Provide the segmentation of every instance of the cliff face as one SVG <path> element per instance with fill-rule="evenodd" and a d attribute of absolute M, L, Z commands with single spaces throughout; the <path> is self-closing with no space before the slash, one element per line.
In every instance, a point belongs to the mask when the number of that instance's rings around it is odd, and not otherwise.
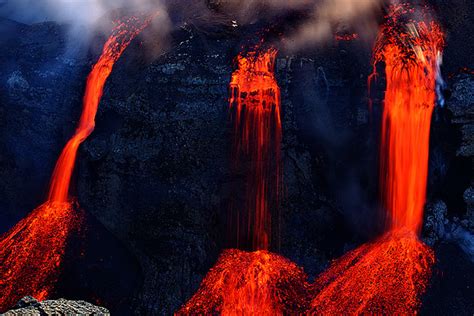
<path fill-rule="evenodd" d="M 80 148 L 75 181 L 79 204 L 89 216 L 89 228 L 72 245 L 60 288 L 69 294 L 106 302 L 119 313 L 134 311 L 138 314 L 168 314 L 174 311 L 194 293 L 204 275 L 215 262 L 225 243 L 227 207 L 234 183 L 241 180 L 230 173 L 230 131 L 228 107 L 228 85 L 232 71 L 232 60 L 240 51 L 243 38 L 252 36 L 252 30 L 236 28 L 221 35 L 186 27 L 173 33 L 173 45 L 151 61 L 138 41 L 134 42 L 117 63 L 107 83 L 97 118 L 96 130 Z M 281 212 L 280 243 L 273 248 L 303 267 L 312 277 L 322 271 L 330 260 L 372 236 L 376 225 L 378 118 L 381 109 L 367 110 L 366 78 L 370 70 L 370 50 L 358 41 L 335 43 L 324 50 L 316 49 L 294 55 L 278 54 L 276 72 L 282 95 L 283 140 L 282 149 L 285 189 Z M 42 201 L 56 159 L 67 138 L 73 133 L 80 111 L 85 79 L 97 55 L 93 52 L 80 57 L 68 54 L 65 30 L 52 22 L 27 26 L 3 20 L 0 25 L 9 35 L 1 38 L 0 75 L 0 232 L 5 231 Z M 445 225 L 472 231 L 473 222 L 472 197 L 472 103 L 472 75 L 446 77 L 450 92 L 445 109 L 437 110 L 434 117 L 430 166 L 429 202 L 425 234 L 441 257 L 440 269 L 447 271 L 449 287 L 460 288 L 456 281 L 474 279 L 469 270 L 470 264 L 459 249 L 459 239 L 447 238 Z M 459 311 L 469 307 L 469 290 L 460 298 L 442 291 L 447 285 L 434 280 L 434 292 L 427 298 L 433 309 L 443 297 L 446 306 L 458 305 Z M 446 65 L 446 75 L 457 70 L 460 61 L 474 62 L 459 56 L 463 42 L 453 35 L 447 44 L 459 48 L 446 50 L 445 60 L 457 60 Z M 69 288 L 69 284 L 80 284 L 78 294 Z M 445 261 L 452 256 L 460 256 L 458 261 Z M 77 253 L 86 253 L 76 263 Z M 460 27 L 454 22 L 453 32 Z"/>
<path fill-rule="evenodd" d="M 241 180 L 230 174 L 230 127 L 228 107 L 228 86 L 232 71 L 232 61 L 239 51 L 239 41 L 234 35 L 216 39 L 202 37 L 196 30 L 184 30 L 176 34 L 178 44 L 152 63 L 143 63 L 143 56 L 138 46 L 127 51 L 110 78 L 97 120 L 97 127 L 92 138 L 84 145 L 78 168 L 78 192 L 82 207 L 95 216 L 115 235 L 124 242 L 140 263 L 144 282 L 137 295 L 137 310 L 170 313 L 194 292 L 205 274 L 215 261 L 225 243 L 226 229 L 226 214 L 230 197 L 237 192 L 232 191 L 233 183 Z M 335 206 L 325 194 L 314 189 L 317 184 L 312 167 L 325 167 L 311 156 L 306 145 L 298 139 L 297 114 L 289 92 L 299 85 L 291 77 L 305 67 L 306 74 L 295 79 L 306 84 L 308 91 L 300 94 L 313 93 L 313 89 L 320 89 L 313 81 L 313 73 L 318 67 L 307 58 L 282 56 L 277 63 L 277 74 L 280 79 L 285 109 L 283 155 L 285 163 L 285 183 L 286 193 L 282 211 L 281 250 L 295 260 L 308 263 L 310 271 L 318 272 L 330 253 L 318 250 L 319 240 L 328 240 L 342 223 L 342 218 Z M 302 114 L 317 116 L 313 99 Z M 343 242 L 336 242 L 340 252 Z"/>

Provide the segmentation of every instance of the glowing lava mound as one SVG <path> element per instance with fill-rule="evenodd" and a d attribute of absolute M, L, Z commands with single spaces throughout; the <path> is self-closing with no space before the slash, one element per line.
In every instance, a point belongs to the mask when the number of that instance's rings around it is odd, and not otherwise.
<path fill-rule="evenodd" d="M 291 313 L 302 313 L 308 308 L 310 300 L 309 293 L 310 286 L 307 282 L 307 276 L 302 269 L 287 259 L 267 251 L 246 252 L 234 249 L 223 251 L 217 263 L 206 276 L 196 294 L 178 311 L 177 315 L 199 314 L 204 315 L 214 314 L 229 315 L 281 315 Z"/>
<path fill-rule="evenodd" d="M 1 236 L 0 247 L 0 309 L 5 309 L 12 306 L 22 297 L 29 295 L 33 296 L 39 300 L 45 299 L 53 288 L 57 280 L 59 270 L 65 250 L 65 245 L 69 235 L 80 227 L 81 214 L 77 212 L 72 203 L 47 202 L 37 208 L 15 226 L 7 233 Z"/>
<path fill-rule="evenodd" d="M 414 232 L 407 230 L 398 230 L 386 234 L 374 242 L 366 244 L 348 253 L 333 263 L 315 282 L 315 292 L 319 292 L 311 303 L 310 315 L 354 315 L 365 314 L 388 315 L 398 315 L 415 314 L 420 304 L 419 296 L 424 292 L 431 276 L 431 267 L 435 260 L 433 251 L 419 240 Z"/>

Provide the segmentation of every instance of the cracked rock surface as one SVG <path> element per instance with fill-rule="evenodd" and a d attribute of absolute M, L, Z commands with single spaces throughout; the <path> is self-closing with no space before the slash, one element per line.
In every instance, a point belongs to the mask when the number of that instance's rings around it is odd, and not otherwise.
<path fill-rule="evenodd" d="M 109 316 L 110 314 L 106 308 L 100 307 L 84 301 L 76 301 L 63 299 L 49 300 L 39 302 L 33 297 L 28 296 L 21 299 L 14 308 L 1 315 L 4 316 L 29 316 L 62 315 L 67 316 L 80 315 Z"/>

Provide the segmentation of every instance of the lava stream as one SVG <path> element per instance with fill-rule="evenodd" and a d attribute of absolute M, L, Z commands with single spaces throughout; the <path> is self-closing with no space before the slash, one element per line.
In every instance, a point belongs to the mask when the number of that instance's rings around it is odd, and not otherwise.
<path fill-rule="evenodd" d="M 380 183 L 383 205 L 388 214 L 387 220 L 388 228 L 393 229 L 408 228 L 416 232 L 420 231 L 423 218 L 423 210 L 425 202 L 428 167 L 429 145 L 431 118 L 437 97 L 436 92 L 436 81 L 439 75 L 439 64 L 441 60 L 442 48 L 444 44 L 444 36 L 439 26 L 433 21 L 429 23 L 422 22 L 408 21 L 400 32 L 399 15 L 408 8 L 402 6 L 397 6 L 392 13 L 393 17 L 382 30 L 377 43 L 375 53 L 375 63 L 382 61 L 386 63 L 385 72 L 387 83 L 382 121 L 382 126 L 380 156 Z"/>
<path fill-rule="evenodd" d="M 434 252 L 417 238 L 422 224 L 426 190 L 430 124 L 432 112 L 436 101 L 436 80 L 439 73 L 439 64 L 443 42 L 443 34 L 436 23 L 416 22 L 403 16 L 415 12 L 406 5 L 393 6 L 387 23 L 383 26 L 375 47 L 375 63 L 384 61 L 387 85 L 386 90 L 382 126 L 380 156 L 381 163 L 380 170 L 382 201 L 387 213 L 387 233 L 375 242 L 364 245 L 335 261 L 329 270 L 323 273 L 316 281 L 317 294 L 312 303 L 311 314 L 349 314 L 353 315 L 366 314 L 384 314 L 393 315 L 416 314 L 420 303 L 420 296 L 425 290 L 431 275 L 431 268 L 434 262 Z"/>
<path fill-rule="evenodd" d="M 269 48 L 238 55 L 236 60 L 238 68 L 232 75 L 230 86 L 231 93 L 230 106 L 234 126 L 232 156 L 234 172 L 244 174 L 245 195 L 243 203 L 232 201 L 230 211 L 230 227 L 236 234 L 234 244 L 238 247 L 248 248 L 254 250 L 269 250 L 271 239 L 272 216 L 270 209 L 276 214 L 278 207 L 278 196 L 280 191 L 281 177 L 280 145 L 282 137 L 280 111 L 280 91 L 274 73 L 275 61 L 277 50 Z"/>
<path fill-rule="evenodd" d="M 87 83 L 83 103 L 83 109 L 77 129 L 73 137 L 68 141 L 59 158 L 53 173 L 49 194 L 49 201 L 63 202 L 67 202 L 70 182 L 75 163 L 78 147 L 92 132 L 95 126 L 95 118 L 105 83 L 110 74 L 115 63 L 134 38 L 151 22 L 151 18 L 147 18 L 144 23 L 134 16 L 125 21 L 119 22 L 114 29 L 113 33 L 107 41 L 104 46 L 102 54 L 89 75 L 87 79 Z"/>
<path fill-rule="evenodd" d="M 0 244 L 0 310 L 10 307 L 25 295 L 31 295 L 40 300 L 47 298 L 53 289 L 58 276 L 68 237 L 73 230 L 79 226 L 81 219 L 79 215 L 75 212 L 73 203 L 68 199 L 69 187 L 79 145 L 92 133 L 95 125 L 95 118 L 105 82 L 112 70 L 114 64 L 133 39 L 137 35 L 148 25 L 154 16 L 150 16 L 143 21 L 135 17 L 130 18 L 116 25 L 111 36 L 106 42 L 101 56 L 88 76 L 81 117 L 76 132 L 66 145 L 58 160 L 53 173 L 48 200 L 42 205 L 37 208 L 1 237 Z"/>

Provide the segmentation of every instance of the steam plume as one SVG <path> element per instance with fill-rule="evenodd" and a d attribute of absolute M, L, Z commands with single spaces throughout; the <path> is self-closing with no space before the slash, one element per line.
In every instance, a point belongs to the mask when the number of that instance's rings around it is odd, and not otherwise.
<path fill-rule="evenodd" d="M 284 45 L 291 50 L 297 50 L 311 45 L 320 43 L 330 38 L 341 28 L 348 28 L 357 33 L 363 38 L 369 38 L 377 29 L 377 17 L 385 0 L 230 0 L 0 0 L 0 16 L 11 18 L 26 23 L 31 23 L 49 20 L 69 25 L 74 38 L 87 40 L 99 31 L 108 34 L 110 27 L 108 14 L 119 8 L 125 12 L 144 12 L 161 11 L 152 28 L 164 37 L 174 27 L 178 27 L 184 22 L 193 22 L 213 24 L 223 15 L 238 21 L 239 25 L 257 22 L 264 17 L 271 17 L 297 10 L 309 13 L 307 19 L 302 19 L 300 24 L 292 34 L 286 38 Z M 168 12 L 174 12 L 174 23 L 170 22 Z"/>
<path fill-rule="evenodd" d="M 323 42 L 329 39 L 339 30 L 350 30 L 358 34 L 362 39 L 368 39 L 372 37 L 376 34 L 378 27 L 378 23 L 377 19 L 382 10 L 385 0 L 323 0 L 317 2 L 313 7 L 311 16 L 309 20 L 301 25 L 285 42 L 286 49 L 294 50 L 315 44 Z"/>

